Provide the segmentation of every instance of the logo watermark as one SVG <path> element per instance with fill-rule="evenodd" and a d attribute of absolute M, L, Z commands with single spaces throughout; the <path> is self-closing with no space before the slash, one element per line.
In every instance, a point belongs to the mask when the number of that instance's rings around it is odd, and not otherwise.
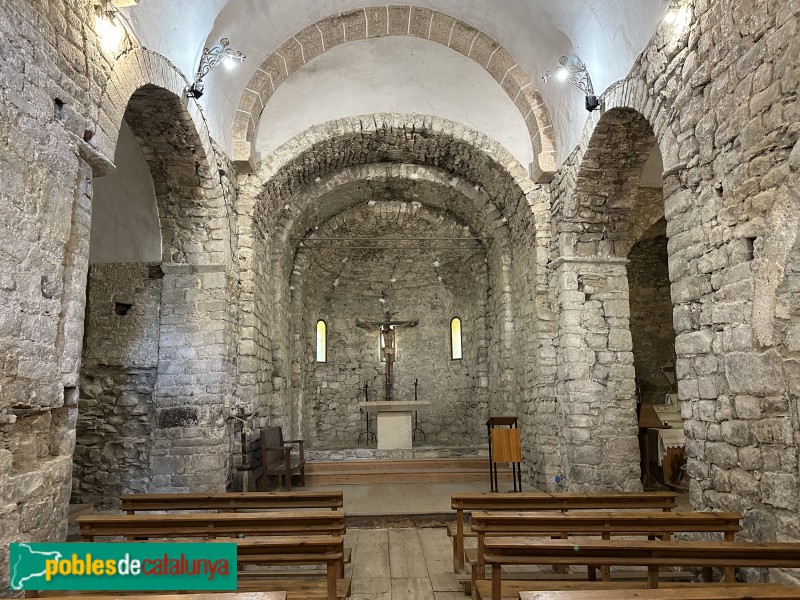
<path fill-rule="evenodd" d="M 10 586 L 12 590 L 52 590 L 69 591 L 92 590 L 118 591 L 133 590 L 164 591 L 232 591 L 237 589 L 237 549 L 235 543 L 181 543 L 117 542 L 93 543 L 15 543 L 10 545 Z"/>

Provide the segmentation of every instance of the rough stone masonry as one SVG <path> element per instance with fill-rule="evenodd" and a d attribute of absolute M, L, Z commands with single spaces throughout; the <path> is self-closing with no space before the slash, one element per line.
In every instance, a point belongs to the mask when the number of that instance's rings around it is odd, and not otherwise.
<path fill-rule="evenodd" d="M 662 24 L 625 79 L 611 85 L 602 97 L 604 108 L 589 115 L 583 137 L 550 182 L 536 181 L 497 143 L 470 128 L 432 115 L 380 114 L 349 117 L 313 127 L 240 173 L 213 141 L 199 104 L 182 97 L 187 80 L 168 59 L 132 43 L 115 56 L 97 44 L 93 1 L 0 0 L 0 538 L 0 587 L 6 587 L 8 541 L 64 539 L 69 496 L 101 503 L 127 491 L 223 490 L 230 486 L 238 457 L 231 414 L 238 409 L 259 412 L 255 425 L 278 424 L 322 448 L 346 447 L 356 429 L 355 383 L 381 369 L 346 325 L 366 308 L 377 312 L 380 291 L 401 317 L 427 319 L 431 326 L 400 338 L 399 382 L 406 388 L 414 367 L 440 379 L 443 412 L 432 411 L 425 425 L 438 444 L 475 443 L 474 425 L 485 413 L 521 415 L 527 484 L 569 491 L 639 489 L 635 378 L 649 376 L 639 363 L 665 351 L 670 335 L 639 353 L 641 252 L 662 218 L 670 305 L 658 305 L 662 320 L 670 312 L 689 462 L 690 500 L 695 509 L 739 510 L 744 514 L 745 540 L 799 540 L 800 382 L 798 206 L 800 45 L 800 3 L 774 0 L 680 0 L 689 17 L 684 30 Z M 94 179 L 112 171 L 117 134 L 124 117 L 148 163 L 159 213 L 163 254 L 159 264 L 88 265 Z M 300 248 L 299 239 L 332 233 L 396 232 L 411 236 L 475 236 L 483 240 L 463 261 L 418 252 L 406 263 L 386 252 L 375 258 L 342 248 L 315 255 Z M 332 362 L 321 368 L 310 361 L 315 319 L 330 316 Z M 457 366 L 446 360 L 446 321 L 458 312 L 465 322 L 465 360 Z M 662 194 L 640 189 L 640 174 L 655 145 L 663 159 Z M 537 127 L 547 129 L 546 107 L 537 105 Z M 429 361 L 415 365 L 405 343 Z M 344 258 L 356 266 L 346 273 L 339 267 Z"/>

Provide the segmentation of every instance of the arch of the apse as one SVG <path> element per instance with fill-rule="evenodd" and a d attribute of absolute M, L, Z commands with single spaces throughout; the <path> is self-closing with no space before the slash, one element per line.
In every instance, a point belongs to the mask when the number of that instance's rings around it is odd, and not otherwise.
<path fill-rule="evenodd" d="M 411 36 L 429 40 L 457 51 L 485 69 L 502 88 L 519 110 L 527 126 L 534 154 L 533 170 L 537 181 L 548 182 L 555 172 L 556 140 L 549 111 L 527 72 L 501 44 L 485 33 L 463 21 L 436 10 L 409 5 L 380 5 L 330 15 L 303 29 L 286 40 L 259 65 L 240 97 L 232 125 L 233 161 L 241 172 L 253 170 L 255 129 L 264 108 L 281 83 L 312 59 L 338 45 L 359 40 L 388 36 Z"/>
<path fill-rule="evenodd" d="M 436 116 L 412 114 L 379 113 L 345 118 L 314 126 L 290 140 L 265 157 L 241 186 L 240 201 L 242 212 L 254 218 L 271 213 L 275 219 L 287 218 L 292 196 L 317 180 L 341 169 L 352 166 L 388 162 L 435 166 L 452 175 L 460 177 L 492 198 L 498 209 L 497 219 L 504 219 L 511 225 L 533 219 L 537 240 L 549 239 L 549 220 L 550 202 L 549 191 L 533 181 L 525 169 L 502 145 L 483 134 L 460 124 Z"/>

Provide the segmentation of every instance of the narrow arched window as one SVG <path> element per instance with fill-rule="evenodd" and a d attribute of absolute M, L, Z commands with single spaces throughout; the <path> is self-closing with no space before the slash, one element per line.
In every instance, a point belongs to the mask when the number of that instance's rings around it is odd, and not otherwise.
<path fill-rule="evenodd" d="M 316 327 L 316 362 L 321 363 L 327 363 L 327 323 L 323 320 L 318 320 Z"/>
<path fill-rule="evenodd" d="M 454 317 L 450 323 L 451 356 L 451 360 L 461 360 L 463 356 L 462 347 L 462 330 L 460 318 Z"/>

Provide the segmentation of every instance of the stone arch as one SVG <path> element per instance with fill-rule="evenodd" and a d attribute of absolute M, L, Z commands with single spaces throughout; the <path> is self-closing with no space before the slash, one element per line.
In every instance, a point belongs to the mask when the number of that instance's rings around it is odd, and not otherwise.
<path fill-rule="evenodd" d="M 161 220 L 165 262 L 221 263 L 232 258 L 229 195 L 225 188 L 225 173 L 208 132 L 207 125 L 197 103 L 186 99 L 184 91 L 188 83 L 172 63 L 159 54 L 140 48 L 134 48 L 119 58 L 115 64 L 100 102 L 99 130 L 95 136 L 97 148 L 108 160 L 113 161 L 120 126 L 126 115 L 154 176 Z M 184 219 L 184 235 L 177 234 L 176 222 Z M 176 243 L 180 248 L 170 248 L 170 242 Z"/>
<path fill-rule="evenodd" d="M 561 309 L 557 353 L 561 376 L 557 384 L 557 411 L 564 439 L 564 474 L 569 490 L 608 489 L 630 490 L 640 488 L 638 455 L 635 378 L 627 258 L 633 245 L 643 233 L 665 216 L 664 194 L 676 184 L 665 177 L 680 170 L 675 160 L 679 153 L 669 134 L 651 124 L 665 115 L 662 107 L 648 96 L 643 84 L 631 79 L 614 86 L 606 93 L 603 110 L 591 115 L 579 145 L 554 187 L 554 229 L 558 238 L 558 257 L 554 262 L 555 301 Z M 657 143 L 663 155 L 665 187 L 645 193 L 639 188 L 639 176 L 651 150 Z M 597 462 L 596 455 L 606 456 L 602 464 Z"/>
<path fill-rule="evenodd" d="M 504 218 L 514 227 L 527 227 L 527 222 L 532 216 L 537 237 L 548 238 L 549 193 L 532 180 L 524 167 L 497 142 L 482 134 L 457 123 L 431 115 L 379 113 L 340 119 L 315 126 L 286 143 L 262 160 L 256 172 L 245 180 L 243 200 L 251 205 L 244 207 L 249 215 L 273 215 L 277 218 L 286 218 L 276 213 L 291 208 L 281 201 L 316 179 L 348 166 L 384 162 L 432 165 L 459 176 L 497 200 L 498 218 Z"/>
<path fill-rule="evenodd" d="M 128 456 L 116 456 L 127 479 L 108 478 L 109 485 L 127 486 L 128 491 L 174 491 L 191 488 L 222 492 L 231 478 L 232 448 L 232 423 L 223 421 L 224 407 L 231 398 L 236 365 L 231 352 L 235 347 L 236 315 L 233 264 L 232 188 L 196 103 L 187 104 L 182 92 L 186 83 L 170 62 L 160 56 L 137 47 L 117 60 L 100 104 L 100 129 L 95 136 L 98 150 L 113 159 L 121 122 L 125 119 L 139 145 L 152 177 L 163 243 L 160 264 L 112 263 L 97 266 L 88 291 L 101 301 L 89 306 L 86 335 L 92 360 L 84 360 L 84 392 L 93 387 L 91 399 L 97 411 L 87 419 L 89 431 L 106 416 L 106 406 L 124 405 L 128 423 L 141 424 L 141 440 Z M 194 441 L 201 440 L 202 450 L 193 457 L 186 450 Z M 108 446 L 125 447 L 119 440 L 106 439 Z M 107 497 L 117 497 L 121 489 L 108 492 Z M 89 460 L 86 472 L 97 466 Z"/>
<path fill-rule="evenodd" d="M 562 214 L 564 221 L 580 222 L 582 227 L 577 254 L 624 257 L 632 244 L 631 235 L 631 218 L 638 201 L 636 196 L 641 171 L 656 140 L 649 122 L 638 112 L 629 108 L 615 108 L 605 112 L 593 129 L 591 137 L 582 154 L 573 193 L 566 200 Z M 653 214 L 653 221 L 637 224 L 645 229 L 662 216 Z"/>
<path fill-rule="evenodd" d="M 240 199 L 241 214 L 251 225 L 241 224 L 240 237 L 243 246 L 242 287 L 247 291 L 241 314 L 254 316 L 243 319 L 240 369 L 245 369 L 238 393 L 242 396 L 259 397 L 280 410 L 291 400 L 286 397 L 284 378 L 273 382 L 260 365 L 271 362 L 286 370 L 286 357 L 275 356 L 276 350 L 289 345 L 268 340 L 276 333 L 271 329 L 286 320 L 288 308 L 275 302 L 270 286 L 265 268 L 253 257 L 265 257 L 271 265 L 279 251 L 292 252 L 285 247 L 296 226 L 302 232 L 309 222 L 302 222 L 304 195 L 322 196 L 351 177 L 381 178 L 386 176 L 409 179 L 436 180 L 474 200 L 487 227 L 508 231 L 508 240 L 530 235 L 527 248 L 535 258 L 530 262 L 542 286 L 550 236 L 549 221 L 550 200 L 548 190 L 532 181 L 522 166 L 498 144 L 487 137 L 457 124 L 437 117 L 399 114 L 378 114 L 342 119 L 313 127 L 282 146 L 263 160 L 256 172 L 241 180 Z M 503 273 L 494 290 L 502 302 L 508 303 L 512 291 L 507 277 L 512 258 L 508 254 L 496 271 Z M 498 311 L 497 331 L 501 331 L 503 319 L 509 318 L 510 310 Z M 546 302 L 545 294 L 537 292 L 534 303 Z M 510 344 L 502 344 L 506 352 L 512 352 Z"/>
<path fill-rule="evenodd" d="M 438 11 L 427 8 L 407 5 L 384 5 L 369 7 L 332 15 L 309 26 L 289 38 L 261 63 L 252 77 L 240 99 L 232 126 L 233 159 L 241 172 L 252 170 L 253 142 L 256 125 L 265 106 L 280 84 L 311 59 L 340 44 L 363 39 L 394 35 L 415 36 L 447 46 L 471 59 L 487 71 L 504 90 L 517 107 L 526 123 L 534 153 L 533 167 L 537 181 L 545 182 L 551 180 L 555 169 L 556 144 L 549 112 L 528 74 L 499 42 L 465 22 Z"/>

